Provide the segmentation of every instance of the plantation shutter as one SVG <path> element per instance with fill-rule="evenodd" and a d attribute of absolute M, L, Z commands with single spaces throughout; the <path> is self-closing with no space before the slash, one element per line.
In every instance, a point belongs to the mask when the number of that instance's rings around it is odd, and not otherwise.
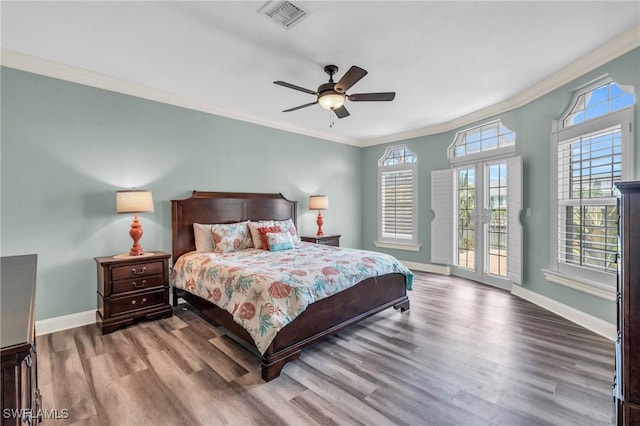
<path fill-rule="evenodd" d="M 614 183 L 621 180 L 622 170 L 622 155 L 621 126 L 617 125 L 611 128 L 583 135 L 560 142 L 558 146 L 558 261 L 605 272 L 615 272 L 615 258 L 617 251 L 617 229 L 616 198 L 614 192 Z"/>
<path fill-rule="evenodd" d="M 414 199 L 415 187 L 413 170 L 405 170 L 395 171 L 386 171 L 381 173 L 381 201 L 382 237 L 385 238 L 413 240 L 414 216 Z"/>
<path fill-rule="evenodd" d="M 507 264 L 507 278 L 517 284 L 522 284 L 522 247 L 523 241 L 522 237 L 523 233 L 520 217 L 522 209 L 522 161 L 520 156 L 507 158 L 507 179 L 508 183 L 507 206 L 507 247 L 508 251 Z"/>
<path fill-rule="evenodd" d="M 435 170 L 431 172 L 431 208 L 434 212 L 435 216 L 431 223 L 431 262 L 436 263 L 449 265 L 453 264 L 454 216 L 454 171 L 450 169 L 444 170 Z"/>

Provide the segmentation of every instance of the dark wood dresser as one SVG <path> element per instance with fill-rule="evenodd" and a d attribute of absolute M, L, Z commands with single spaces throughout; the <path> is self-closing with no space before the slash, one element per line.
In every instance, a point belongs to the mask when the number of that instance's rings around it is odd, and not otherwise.
<path fill-rule="evenodd" d="M 96 313 L 96 319 L 97 325 L 103 334 L 108 334 L 120 327 L 130 324 L 136 319 L 140 318 L 171 317 L 173 313 L 172 308 L 169 303 L 169 274 L 168 261 L 171 255 L 165 252 L 157 251 L 151 255 L 133 256 L 108 256 L 95 258 L 97 265 L 97 291 L 98 309 Z"/>
<path fill-rule="evenodd" d="M 1 397 L 2 425 L 36 425 L 40 422 L 41 398 L 37 380 L 37 361 L 35 343 L 35 302 L 37 254 L 2 257 L 0 268 L 0 297 L 1 301 L 0 324 L 2 393 Z"/>
<path fill-rule="evenodd" d="M 313 235 L 309 236 L 301 236 L 301 241 L 312 243 L 339 247 L 339 240 L 341 235 L 326 235 L 320 236 Z"/>
<path fill-rule="evenodd" d="M 616 343 L 616 373 L 614 381 L 614 395 L 617 401 L 617 425 L 640 425 L 640 182 L 622 182 L 615 185 L 620 192 L 619 201 L 619 232 L 620 258 L 618 262 L 618 287 L 617 308 L 618 314 L 617 323 L 618 337 Z"/>

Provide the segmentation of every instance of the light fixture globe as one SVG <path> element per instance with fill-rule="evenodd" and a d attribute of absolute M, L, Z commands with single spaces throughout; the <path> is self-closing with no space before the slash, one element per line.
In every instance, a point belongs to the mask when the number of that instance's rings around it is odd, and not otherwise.
<path fill-rule="evenodd" d="M 331 82 L 321 85 L 318 89 L 318 103 L 324 108 L 330 110 L 334 110 L 343 106 L 345 102 L 345 95 L 341 93 L 335 92 L 334 87 L 335 83 Z"/>

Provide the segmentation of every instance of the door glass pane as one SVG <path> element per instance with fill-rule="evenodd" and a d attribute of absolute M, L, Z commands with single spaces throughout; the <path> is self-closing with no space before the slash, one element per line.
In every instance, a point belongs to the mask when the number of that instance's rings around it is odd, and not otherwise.
<path fill-rule="evenodd" d="M 469 168 L 459 169 L 457 172 L 457 206 L 458 226 L 457 233 L 458 237 L 457 246 L 457 266 L 474 270 L 475 244 L 475 226 L 473 216 L 475 205 L 475 169 L 471 167 Z"/>
<path fill-rule="evenodd" d="M 486 230 L 487 234 L 486 243 L 488 256 L 487 267 L 489 274 L 506 277 L 507 269 L 507 183 L 506 179 L 507 175 L 506 162 L 495 163 L 487 166 L 488 178 L 488 199 L 486 213 L 488 222 Z"/>

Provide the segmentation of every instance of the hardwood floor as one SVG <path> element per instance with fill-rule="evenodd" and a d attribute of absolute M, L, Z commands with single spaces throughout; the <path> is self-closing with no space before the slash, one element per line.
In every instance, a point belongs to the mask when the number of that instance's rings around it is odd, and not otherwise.
<path fill-rule="evenodd" d="M 366 424 L 457 425 L 611 425 L 613 410 L 610 386 L 614 368 L 614 343 L 504 291 L 454 277 L 416 273 L 409 311 L 403 313 L 390 309 L 304 350 L 299 359 L 286 365 L 280 378 L 266 384 L 260 379 L 259 358 L 228 337 L 224 329 L 212 326 L 190 310 L 176 309 L 173 318 L 138 323 L 104 336 L 92 325 L 42 336 L 37 338 L 39 379 L 45 410 L 69 410 L 69 419 L 45 420 L 44 424 L 119 425 L 247 425 L 251 424 L 330 425 Z"/>

